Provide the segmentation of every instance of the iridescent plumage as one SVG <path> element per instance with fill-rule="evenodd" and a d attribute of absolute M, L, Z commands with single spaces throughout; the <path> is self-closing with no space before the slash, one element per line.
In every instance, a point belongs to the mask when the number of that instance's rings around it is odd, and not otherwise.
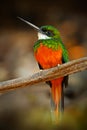
<path fill-rule="evenodd" d="M 58 64 L 62 64 L 69 61 L 68 54 L 68 53 L 64 45 L 61 40 L 59 31 L 55 28 L 51 26 L 43 26 L 42 25 L 41 30 L 44 31 L 49 38 L 45 39 L 41 39 L 36 42 L 34 46 L 34 51 L 35 57 L 40 67 L 40 68 L 45 69 L 51 68 L 58 65 Z M 57 118 L 58 116 L 58 115 L 62 113 L 64 108 L 64 102 L 63 87 L 65 84 L 65 88 L 67 86 L 68 82 L 68 76 L 64 77 L 63 77 L 55 79 L 50 81 L 50 84 L 52 96 L 52 102 L 53 110 L 56 116 Z"/>

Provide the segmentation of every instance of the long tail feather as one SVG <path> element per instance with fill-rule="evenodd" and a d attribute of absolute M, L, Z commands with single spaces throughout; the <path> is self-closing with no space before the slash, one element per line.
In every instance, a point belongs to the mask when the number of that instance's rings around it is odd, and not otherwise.
<path fill-rule="evenodd" d="M 59 118 L 60 120 L 63 113 L 64 109 L 64 96 L 62 83 L 59 84 L 59 82 L 57 87 L 56 84 L 53 83 L 51 89 L 51 105 L 52 111 L 51 109 L 52 113 L 52 119 L 55 121 L 59 120 Z"/>

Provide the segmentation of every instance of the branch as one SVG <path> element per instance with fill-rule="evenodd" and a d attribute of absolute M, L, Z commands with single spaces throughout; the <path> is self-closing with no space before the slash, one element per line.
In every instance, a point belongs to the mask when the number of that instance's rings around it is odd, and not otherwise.
<path fill-rule="evenodd" d="M 19 78 L 11 80 L 0 82 L 0 92 L 4 92 L 10 90 L 17 89 L 15 88 L 20 88 L 28 86 L 35 85 L 37 83 L 43 82 L 45 81 L 49 81 L 53 79 L 61 77 L 72 74 L 78 72 L 82 71 L 87 69 L 87 57 L 83 57 L 85 58 L 76 59 L 78 60 L 73 60 L 67 63 L 63 64 L 59 66 L 57 66 L 53 68 L 48 69 L 39 71 L 39 72 L 32 75 L 32 76 L 21 78 Z"/>

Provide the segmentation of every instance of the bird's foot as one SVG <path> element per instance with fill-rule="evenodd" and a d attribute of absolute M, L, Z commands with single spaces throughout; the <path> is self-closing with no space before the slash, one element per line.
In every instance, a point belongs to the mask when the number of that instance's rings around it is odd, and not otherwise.
<path fill-rule="evenodd" d="M 57 64 L 58 68 L 60 65 L 61 64 Z"/>

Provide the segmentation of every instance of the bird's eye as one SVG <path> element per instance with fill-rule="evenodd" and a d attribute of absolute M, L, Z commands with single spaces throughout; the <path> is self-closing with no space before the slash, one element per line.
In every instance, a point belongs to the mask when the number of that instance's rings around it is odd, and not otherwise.
<path fill-rule="evenodd" d="M 54 34 L 50 31 L 47 31 L 45 32 L 47 36 L 52 37 L 53 35 Z"/>
<path fill-rule="evenodd" d="M 43 28 L 41 29 L 43 33 L 44 32 L 48 37 L 53 37 L 54 35 L 52 31 L 50 30 L 48 30 Z"/>

